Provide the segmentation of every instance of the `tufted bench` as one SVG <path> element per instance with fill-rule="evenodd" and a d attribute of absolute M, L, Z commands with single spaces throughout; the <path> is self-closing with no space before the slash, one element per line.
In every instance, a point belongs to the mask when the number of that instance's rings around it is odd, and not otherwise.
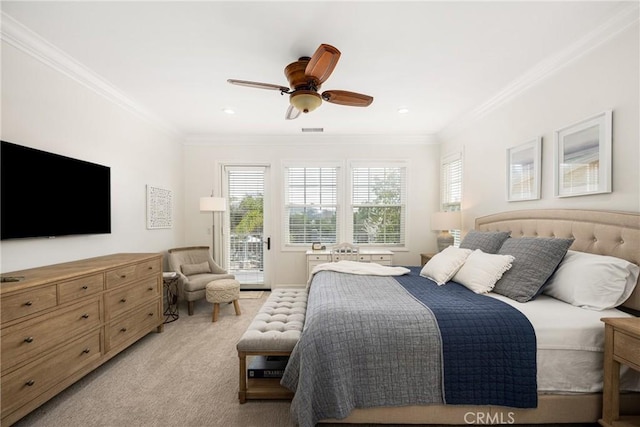
<path fill-rule="evenodd" d="M 290 399 L 294 394 L 280 385 L 279 380 L 271 378 L 247 381 L 247 356 L 289 356 L 299 339 L 304 323 L 306 311 L 307 297 L 306 289 L 291 288 L 291 289 L 274 289 L 236 345 L 239 359 L 239 397 L 240 403 L 245 403 L 247 399 Z"/>

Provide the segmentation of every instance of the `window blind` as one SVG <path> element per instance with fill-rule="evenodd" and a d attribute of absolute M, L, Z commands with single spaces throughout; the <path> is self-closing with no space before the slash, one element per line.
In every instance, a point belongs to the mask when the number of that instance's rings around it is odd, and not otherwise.
<path fill-rule="evenodd" d="M 440 183 L 441 211 L 461 211 L 462 187 L 462 157 L 461 153 L 455 153 L 450 155 L 443 157 L 441 161 L 441 176 Z M 458 246 L 460 242 L 460 230 L 449 230 L 454 237 L 454 245 Z"/>
<path fill-rule="evenodd" d="M 400 246 L 405 244 L 406 202 L 406 167 L 353 167 L 351 175 L 351 209 L 353 218 L 352 227 L 352 243 L 357 244 L 367 244 Z"/>
<path fill-rule="evenodd" d="M 227 191 L 229 203 L 228 212 L 230 234 L 227 242 L 227 252 L 229 256 L 228 270 L 236 273 L 240 270 L 254 270 L 259 271 L 263 270 L 264 205 L 265 173 L 264 168 L 236 167 L 225 167 L 227 178 Z"/>
<path fill-rule="evenodd" d="M 285 233 L 284 240 L 285 244 L 296 245 L 309 245 L 313 242 L 336 244 L 340 229 L 338 194 L 338 167 L 285 167 L 285 192 L 284 227 Z"/>

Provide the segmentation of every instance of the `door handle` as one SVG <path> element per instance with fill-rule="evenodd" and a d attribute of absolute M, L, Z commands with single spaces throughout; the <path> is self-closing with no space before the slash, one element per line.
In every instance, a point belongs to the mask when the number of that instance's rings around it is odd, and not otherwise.
<path fill-rule="evenodd" d="M 269 237 L 267 237 L 266 242 L 264 242 L 267 246 L 267 250 L 270 250 L 271 244 L 271 238 Z"/>

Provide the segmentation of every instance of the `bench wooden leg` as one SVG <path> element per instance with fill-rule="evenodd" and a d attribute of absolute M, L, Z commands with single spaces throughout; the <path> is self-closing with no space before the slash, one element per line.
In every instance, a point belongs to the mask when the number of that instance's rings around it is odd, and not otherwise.
<path fill-rule="evenodd" d="M 239 360 L 239 391 L 238 396 L 240 404 L 246 403 L 247 380 L 246 373 L 246 353 L 242 352 L 238 352 Z"/>
<path fill-rule="evenodd" d="M 241 312 L 238 300 L 234 300 L 233 302 L 236 315 L 241 315 Z"/>

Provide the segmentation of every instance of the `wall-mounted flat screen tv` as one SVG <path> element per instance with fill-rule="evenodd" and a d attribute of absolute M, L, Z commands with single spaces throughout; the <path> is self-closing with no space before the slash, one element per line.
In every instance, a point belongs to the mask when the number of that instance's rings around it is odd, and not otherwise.
<path fill-rule="evenodd" d="M 51 237 L 69 235 L 104 234 L 111 232 L 110 168 L 105 166 L 7 142 L 1 140 L 0 155 L 0 232 L 2 240 L 20 238 Z"/>

